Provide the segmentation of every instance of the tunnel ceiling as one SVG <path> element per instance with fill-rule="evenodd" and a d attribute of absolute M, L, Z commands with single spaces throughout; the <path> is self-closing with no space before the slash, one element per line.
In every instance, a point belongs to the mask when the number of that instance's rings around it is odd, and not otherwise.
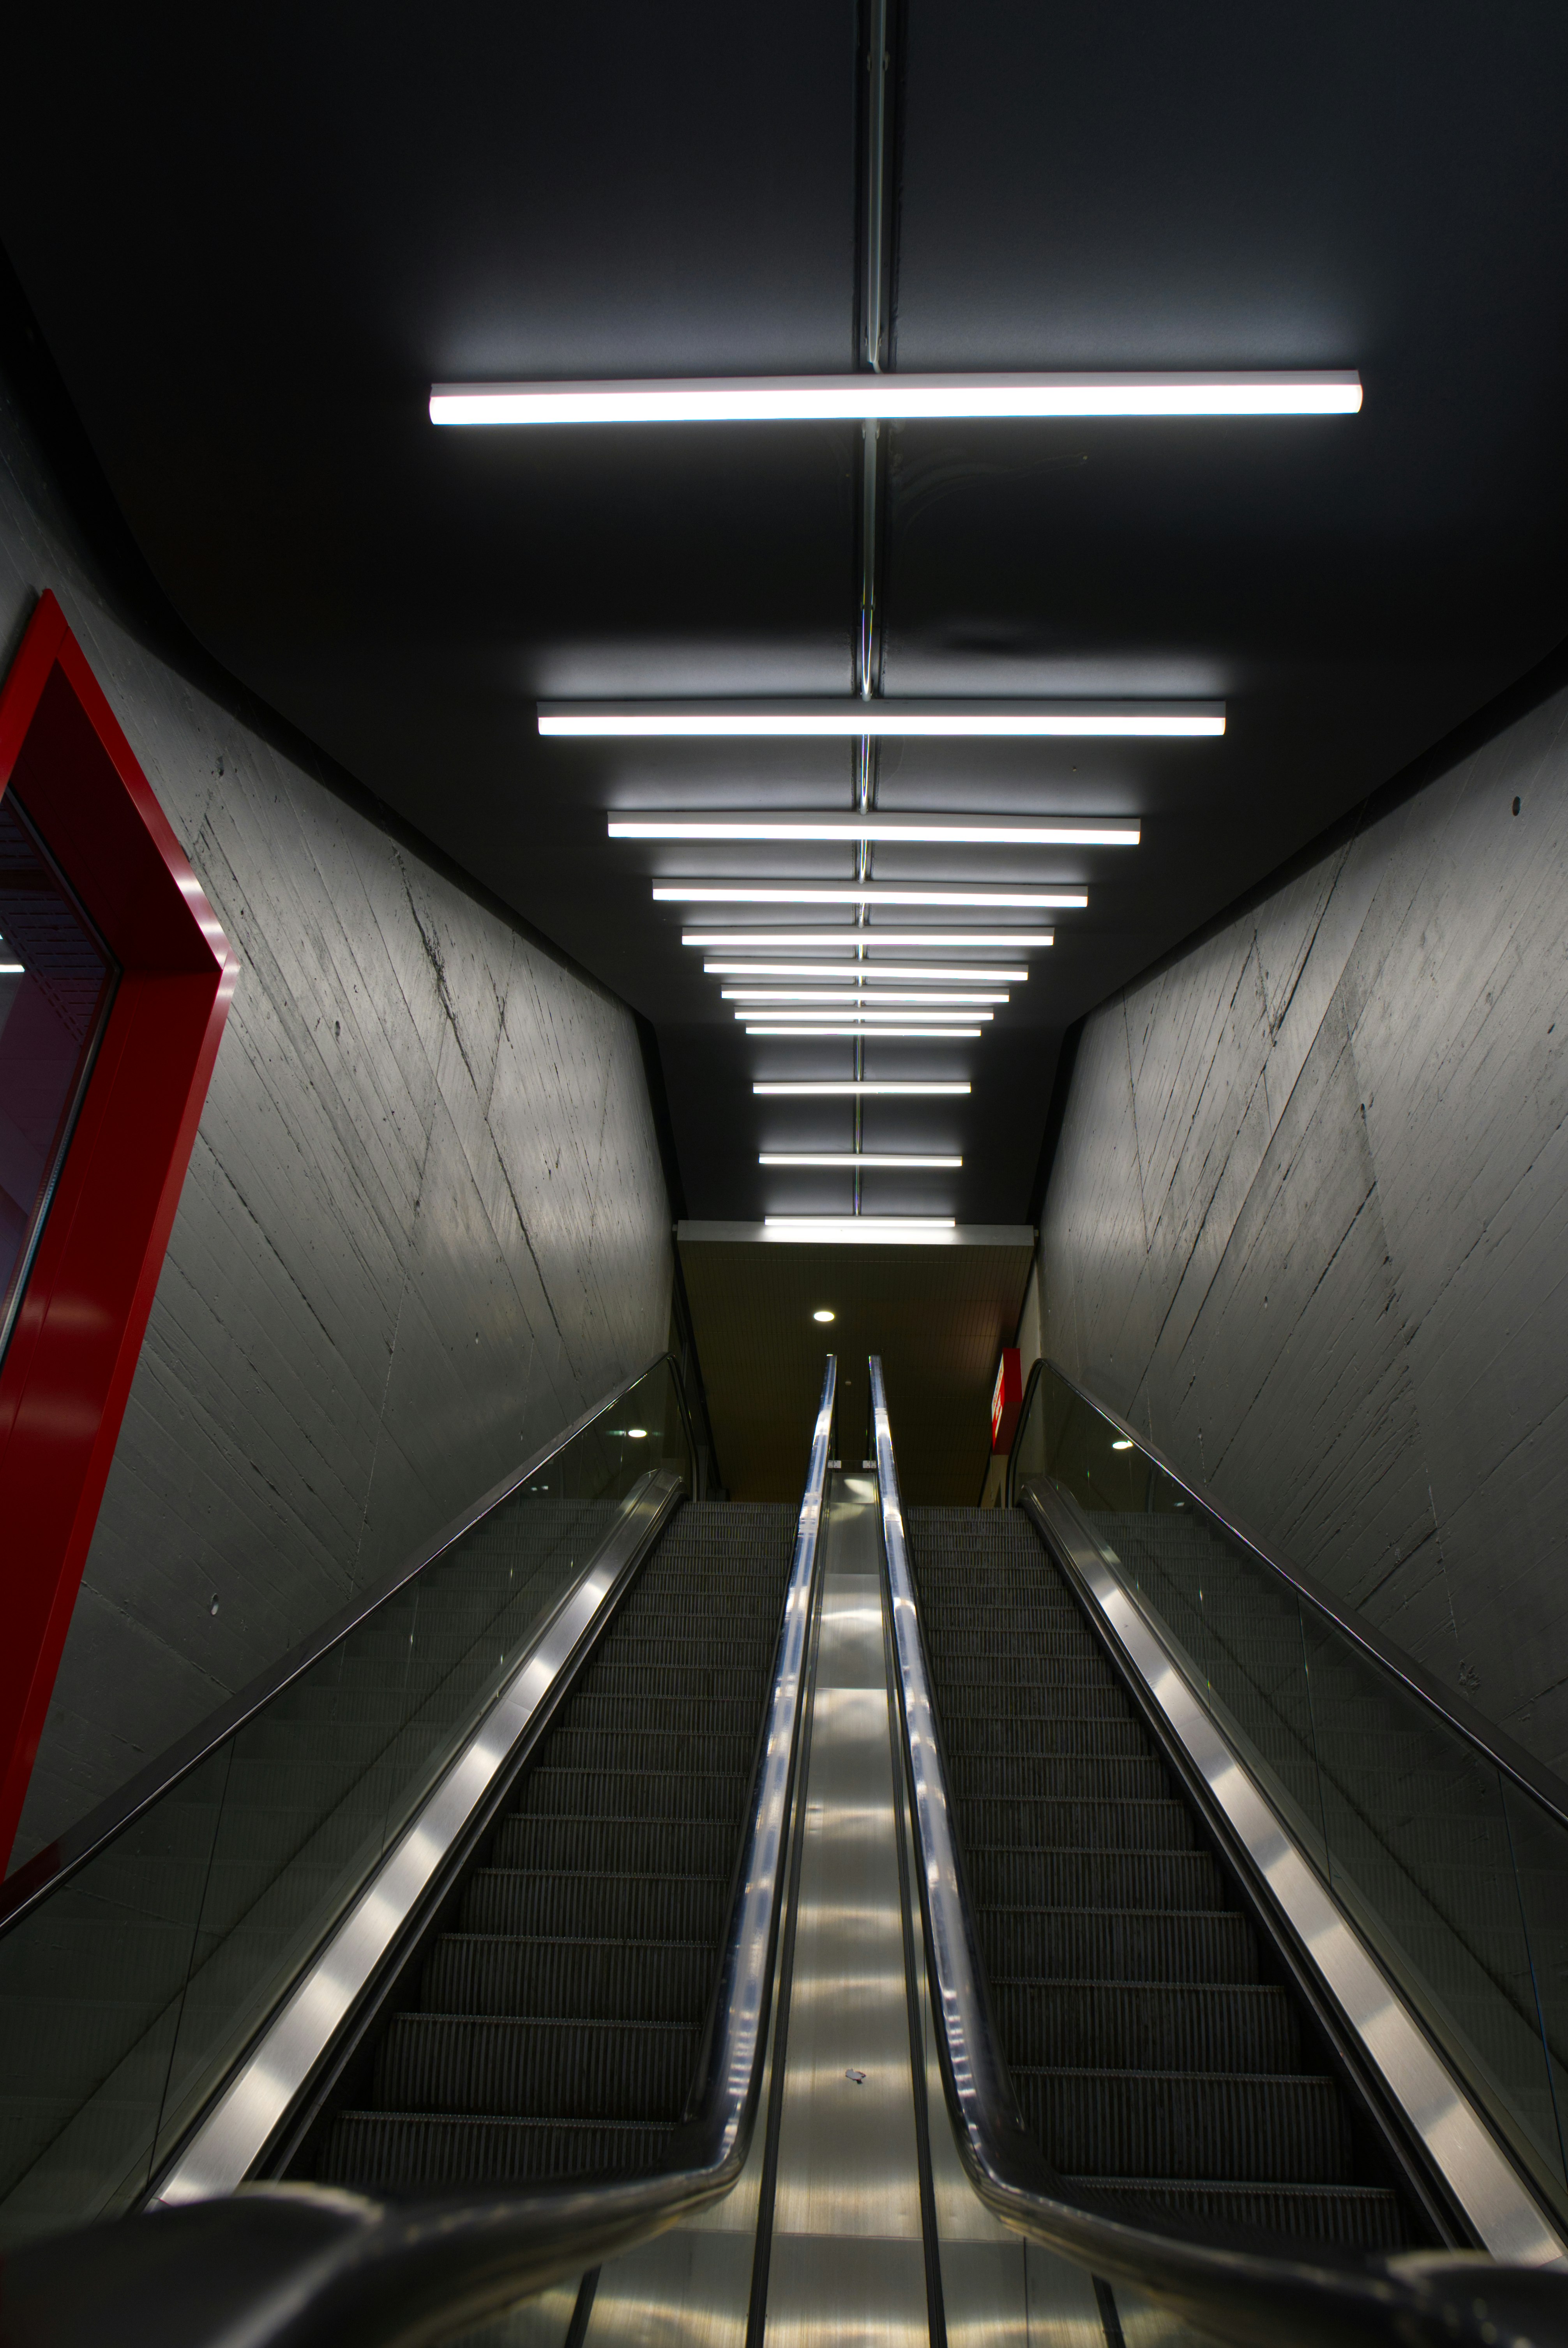
<path fill-rule="evenodd" d="M 610 844 L 608 810 L 853 805 L 851 745 L 541 742 L 538 697 L 849 693 L 858 612 L 859 428 L 852 424 L 442 434 L 425 413 L 432 379 L 834 372 L 857 365 L 859 65 L 852 0 L 756 10 L 671 6 L 32 11 L 10 28 L 0 233 L 129 525 L 178 609 L 214 654 L 656 1025 L 690 1215 L 734 1218 L 847 1203 L 844 1178 L 759 1169 L 758 1149 L 846 1148 L 847 1106 L 754 1098 L 753 1079 L 847 1072 L 851 1046 L 747 1040 L 649 885 L 656 872 L 851 875 L 850 852 Z M 1081 884 L 1089 897 L 981 1042 L 867 1045 L 866 1070 L 969 1078 L 968 1098 L 867 1105 L 864 1147 L 961 1154 L 962 1170 L 866 1178 L 866 1207 L 1014 1223 L 1028 1215 L 1062 1030 L 1523 672 L 1568 632 L 1568 143 L 1561 136 L 1568 15 L 1559 5 L 1117 9 L 909 2 L 894 18 L 893 361 L 897 369 L 1359 368 L 1364 412 L 1313 421 L 906 425 L 890 431 L 883 516 L 885 693 L 1223 695 L 1229 730 L 1214 741 L 888 745 L 876 775 L 879 808 L 1138 816 L 1137 851 L 968 851 L 942 871 Z M 938 873 L 932 850 L 878 850 L 877 877 Z"/>

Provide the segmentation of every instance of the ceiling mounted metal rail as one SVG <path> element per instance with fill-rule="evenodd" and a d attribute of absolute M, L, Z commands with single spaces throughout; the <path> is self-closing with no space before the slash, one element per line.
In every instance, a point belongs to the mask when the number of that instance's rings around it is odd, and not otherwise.
<path fill-rule="evenodd" d="M 1460 2253 L 1402 2257 L 1355 2269 L 1301 2258 L 1276 2260 L 1141 2230 L 1076 2203 L 1022 2124 L 989 2011 L 982 1959 L 964 1885 L 922 1640 L 880 1359 L 869 1361 L 873 1426 L 900 1711 L 917 1851 L 922 1914 L 938 2054 L 948 2106 L 963 2165 L 979 2199 L 1008 2225 L 1092 2273 L 1133 2286 L 1173 2308 L 1204 2335 L 1239 2343 L 1289 2343 L 1292 2348 L 1437 2348 L 1438 2343 L 1518 2348 L 1568 2337 L 1568 2288 L 1560 2271 L 1543 2264 L 1493 2264 Z M 1553 2247 L 1542 2229 L 1542 2257 Z"/>
<path fill-rule="evenodd" d="M 519 2191 L 495 2189 L 395 2204 L 363 2194 L 306 2185 L 264 2186 L 80 2231 L 19 2251 L 0 2268 L 0 2348 L 95 2348 L 109 2335 L 130 2348 L 423 2348 L 624 2250 L 723 2197 L 737 2182 L 750 2146 L 761 2094 L 766 2048 L 835 1387 L 835 1358 L 826 1358 L 753 1791 L 751 1814 L 700 2081 L 662 2167 L 635 2179 Z"/>

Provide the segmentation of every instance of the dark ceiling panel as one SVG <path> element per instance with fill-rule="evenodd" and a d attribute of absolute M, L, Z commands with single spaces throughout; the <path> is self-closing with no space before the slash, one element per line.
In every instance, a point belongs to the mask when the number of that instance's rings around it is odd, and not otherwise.
<path fill-rule="evenodd" d="M 998 1233 L 995 1242 L 927 1247 L 783 1243 L 706 1233 L 701 1224 L 681 1224 L 678 1241 L 722 1475 L 737 1499 L 798 1499 L 827 1350 L 838 1356 L 837 1434 L 845 1466 L 858 1465 L 868 1420 L 867 1355 L 881 1354 L 902 1491 L 910 1505 L 976 1505 L 989 1457 L 989 1406 L 999 1350 L 1012 1341 L 1033 1258 L 1031 1232 Z M 830 1327 L 813 1321 L 818 1306 L 837 1314 Z"/>
<path fill-rule="evenodd" d="M 8 36 L 14 108 L 0 157 L 0 231 L 130 523 L 184 617 L 228 665 L 657 1025 L 689 1206 L 707 1216 L 848 1203 L 837 1179 L 764 1174 L 759 1146 L 848 1146 L 848 1110 L 756 1101 L 755 1076 L 849 1072 L 850 1047 L 747 1042 L 648 889 L 654 874 L 781 870 L 776 855 L 607 844 L 608 808 L 849 805 L 851 756 L 833 747 L 540 744 L 536 695 L 847 691 L 856 604 L 857 436 L 848 427 L 436 434 L 424 396 L 436 377 L 838 369 L 855 363 L 856 12 L 849 0 L 751 15 L 685 0 L 672 9 L 275 9 L 189 15 L 36 10 Z M 899 82 L 896 359 L 907 366 L 1359 366 L 1365 414 L 1317 423 L 897 428 L 888 438 L 885 595 L 888 691 L 1223 693 L 1231 712 L 1220 743 L 884 747 L 882 805 L 1141 815 L 1139 852 L 967 860 L 971 873 L 1084 880 L 1091 898 L 979 1045 L 877 1046 L 872 1066 L 973 1080 L 961 1120 L 877 1105 L 866 1139 L 958 1142 L 967 1163 L 945 1192 L 891 1177 L 875 1200 L 998 1221 L 1027 1213 L 1061 1031 L 1494 695 L 1568 633 L 1568 301 L 1567 14 L 1549 0 L 1266 11 L 1215 4 L 1138 13 L 908 3 Z M 938 869 L 929 851 L 877 851 L 877 875 Z M 848 857 L 825 852 L 794 866 L 849 877 Z"/>

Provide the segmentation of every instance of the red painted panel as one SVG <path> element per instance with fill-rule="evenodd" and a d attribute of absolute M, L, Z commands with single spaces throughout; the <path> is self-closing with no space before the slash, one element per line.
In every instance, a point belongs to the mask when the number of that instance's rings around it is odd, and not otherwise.
<path fill-rule="evenodd" d="M 1001 1352 L 993 1389 L 991 1406 L 991 1447 L 994 1454 L 1009 1454 L 1022 1402 L 1022 1379 L 1020 1350 L 1009 1347 Z"/>
<path fill-rule="evenodd" d="M 53 595 L 45 594 L 0 695 L 0 791 L 13 787 L 124 971 L 0 1375 L 0 1863 L 15 1834 L 232 990 L 236 968 L 221 931 Z"/>

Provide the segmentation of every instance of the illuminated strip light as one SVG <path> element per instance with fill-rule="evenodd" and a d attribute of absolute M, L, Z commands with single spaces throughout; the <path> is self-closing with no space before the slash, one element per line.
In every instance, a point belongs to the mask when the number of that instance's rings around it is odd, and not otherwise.
<path fill-rule="evenodd" d="M 1141 829 L 1137 824 L 1041 821 L 982 823 L 849 816 L 839 818 L 611 819 L 607 827 L 611 839 L 785 842 L 790 843 L 901 843 L 1020 847 L 1133 848 L 1140 844 Z"/>
<path fill-rule="evenodd" d="M 855 738 L 873 736 L 930 738 L 1081 738 L 1214 737 L 1225 732 L 1225 705 L 1223 701 L 861 699 L 843 698 L 541 702 L 538 708 L 538 733 L 556 738 Z"/>
<path fill-rule="evenodd" d="M 752 1088 L 754 1097 L 835 1097 L 873 1096 L 890 1097 L 968 1097 L 973 1087 L 967 1080 L 841 1079 L 825 1080 L 772 1080 L 753 1082 Z"/>
<path fill-rule="evenodd" d="M 910 1169 L 955 1169 L 962 1167 L 962 1156 L 863 1152 L 761 1152 L 758 1160 L 760 1166 L 779 1168 Z"/>
<path fill-rule="evenodd" d="M 656 902 L 936 906 L 1049 910 L 1084 910 L 1089 902 L 1086 891 L 906 889 L 873 883 L 839 886 L 758 886 L 738 883 L 705 884 L 672 882 L 653 884 L 652 896 Z"/>
<path fill-rule="evenodd" d="M 879 947 L 907 951 L 954 950 L 1022 951 L 1053 946 L 1055 932 L 1048 930 L 992 932 L 959 931 L 947 932 L 864 930 L 847 926 L 827 930 L 723 931 L 701 930 L 682 932 L 682 946 L 705 949 L 831 951 L 838 948 Z"/>
<path fill-rule="evenodd" d="M 996 1017 L 991 1010 L 902 1008 L 897 1010 L 864 1006 L 848 997 L 855 1007 L 817 1011 L 805 1007 L 771 1008 L 763 1004 L 737 1009 L 732 1015 L 742 1023 L 758 1018 L 781 1018 L 804 1026 L 825 1020 L 835 1025 L 845 1024 L 866 1026 L 906 1024 L 916 1018 L 936 1027 L 975 1023 L 989 1024 Z"/>
<path fill-rule="evenodd" d="M 920 1025 L 871 1025 L 866 1022 L 845 1019 L 842 1025 L 791 1024 L 746 1025 L 747 1036 L 803 1039 L 815 1038 L 849 1038 L 869 1035 L 876 1041 L 915 1038 L 932 1040 L 978 1040 L 984 1031 L 979 1026 L 935 1026 Z"/>
<path fill-rule="evenodd" d="M 764 1219 L 764 1238 L 767 1241 L 825 1241 L 832 1244 L 895 1241 L 918 1244 L 951 1243 L 956 1228 L 955 1218 L 854 1216 L 769 1216 Z"/>
<path fill-rule="evenodd" d="M 26 974 L 26 965 L 20 963 L 0 962 L 0 976 L 7 976 Z"/>
<path fill-rule="evenodd" d="M 734 978 L 788 978 L 833 983 L 854 977 L 860 983 L 914 982 L 939 984 L 960 978 L 983 985 L 1027 983 L 1030 974 L 1026 967 L 987 966 L 960 964 L 926 965 L 848 961 L 835 964 L 719 961 L 703 963 L 703 974 Z"/>
<path fill-rule="evenodd" d="M 1317 417 L 1356 414 L 1363 402 L 1359 376 L 1348 370 L 1209 372 L 886 374 L 434 384 L 429 394 L 429 420 L 438 427 L 528 427 L 573 425 L 860 421 L 1112 419 Z"/>
<path fill-rule="evenodd" d="M 869 1009 L 896 1004 L 934 1009 L 943 1006 L 973 1006 L 1007 1004 L 1010 999 L 1006 992 L 928 991 L 869 986 L 854 990 L 723 987 L 720 999 L 758 1004 L 798 1004 L 806 1006 L 864 1005 Z"/>

